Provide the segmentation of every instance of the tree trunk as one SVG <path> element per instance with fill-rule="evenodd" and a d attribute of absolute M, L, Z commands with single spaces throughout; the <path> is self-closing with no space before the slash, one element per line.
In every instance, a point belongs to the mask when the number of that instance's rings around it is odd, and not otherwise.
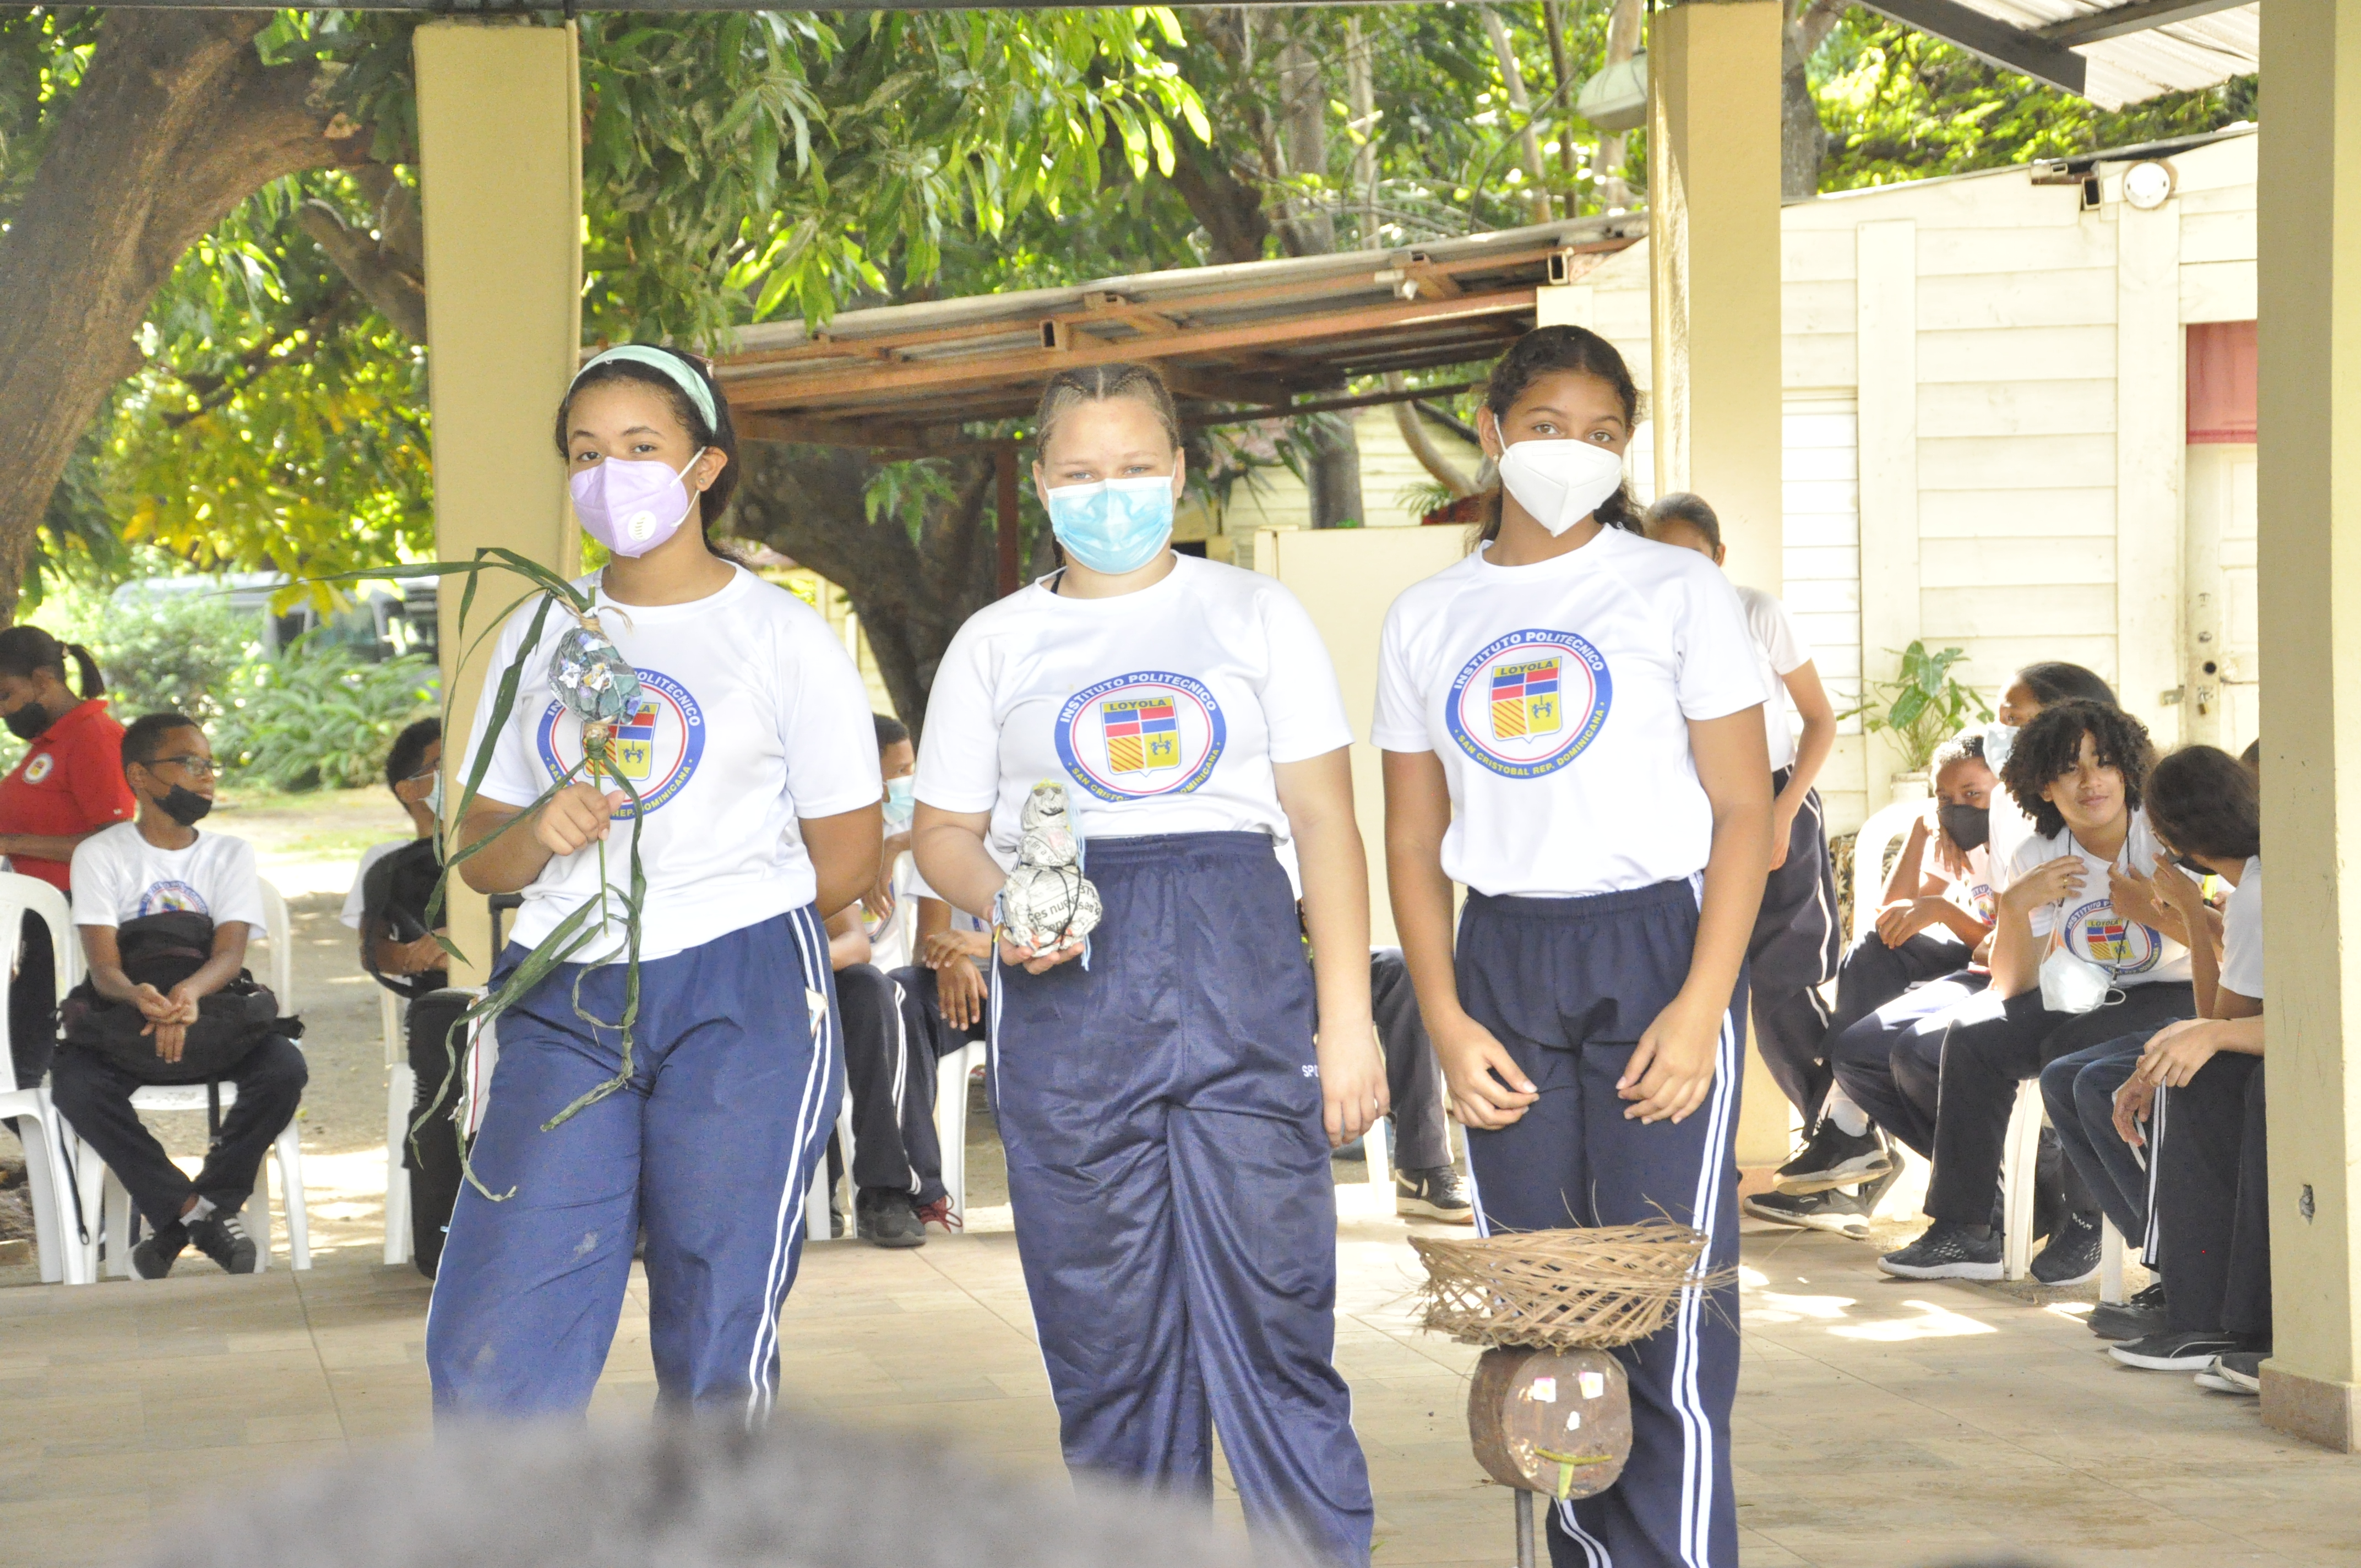
<path fill-rule="evenodd" d="M 742 476 L 732 510 L 732 532 L 788 554 L 844 591 L 860 620 L 898 715 L 916 735 L 922 728 L 928 696 L 944 652 L 961 623 L 997 597 L 996 554 L 993 516 L 994 469 L 989 455 L 956 457 L 954 499 L 929 510 L 915 538 L 897 515 L 869 519 L 863 498 L 877 466 L 866 454 L 848 449 L 748 440 L 741 447 Z"/>
<path fill-rule="evenodd" d="M 1473 477 L 1461 472 L 1436 443 L 1414 402 L 1404 400 L 1391 405 L 1398 430 L 1409 450 L 1429 475 L 1448 488 L 1455 498 L 1465 499 L 1477 491 Z M 1400 373 L 1389 373 L 1383 380 L 1389 391 L 1401 391 L 1407 383 Z"/>
<path fill-rule="evenodd" d="M 73 448 L 113 387 L 142 364 L 136 338 L 150 299 L 190 247 L 244 199 L 270 181 L 302 170 L 361 160 L 369 144 L 364 134 L 330 137 L 331 115 L 311 101 L 311 74 L 302 67 L 265 67 L 251 44 L 269 14 L 134 10 L 109 13 L 86 71 L 0 245 L 0 425 L 11 437 L 0 449 L 0 621 L 12 620 L 36 530 Z"/>
<path fill-rule="evenodd" d="M 1612 212 L 1630 208 L 1631 199 L 1630 184 L 1625 177 L 1626 135 L 1620 132 L 1601 136 L 1595 165 L 1603 209 Z M 1612 66 L 1628 61 L 1637 54 L 1641 22 L 1641 0 L 1613 0 L 1608 27 L 1604 65 Z"/>
<path fill-rule="evenodd" d="M 1365 250 L 1378 247 L 1382 233 L 1376 207 L 1377 161 L 1375 142 L 1377 128 L 1372 63 L 1369 48 L 1358 17 L 1348 11 L 1345 24 L 1346 41 L 1345 60 L 1347 87 L 1347 101 L 1355 143 L 1353 163 L 1355 193 L 1362 203 L 1358 242 Z"/>
<path fill-rule="evenodd" d="M 1782 126 L 1782 201 L 1797 202 L 1817 195 L 1828 139 L 1808 82 L 1808 61 L 1842 15 L 1842 0 L 1806 0 L 1783 29 Z"/>
<path fill-rule="evenodd" d="M 1532 106 L 1512 41 L 1496 9 L 1488 5 L 1481 8 L 1483 22 L 1505 85 L 1509 111 L 1521 126 L 1517 136 L 1526 179 L 1531 182 L 1526 194 L 1534 223 L 1546 224 L 1552 216 L 1545 169 L 1540 141 L 1533 126 Z"/>
<path fill-rule="evenodd" d="M 1300 37 L 1290 37 L 1280 53 L 1279 66 L 1281 99 L 1280 142 L 1289 174 L 1323 179 L 1327 170 L 1325 124 L 1327 103 L 1320 63 Z M 1288 225 L 1292 236 L 1290 248 L 1297 255 L 1333 253 L 1336 246 L 1334 214 L 1315 199 L 1307 197 L 1288 203 Z"/>

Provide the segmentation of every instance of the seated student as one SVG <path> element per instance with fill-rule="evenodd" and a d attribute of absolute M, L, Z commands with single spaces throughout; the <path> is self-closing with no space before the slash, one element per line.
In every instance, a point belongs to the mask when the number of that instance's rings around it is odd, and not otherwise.
<path fill-rule="evenodd" d="M 2085 667 L 2060 661 L 2044 661 L 2019 668 L 2004 687 L 1993 721 L 1983 730 L 1986 762 L 1996 773 L 2004 769 L 2015 738 L 2044 708 L 2070 699 L 2092 701 L 2110 707 L 2117 706 L 2115 695 L 2103 678 Z M 2003 791 L 1993 799 L 1989 844 L 1993 869 L 2004 871 L 2032 830 L 2032 819 Z"/>
<path fill-rule="evenodd" d="M 2142 1030 L 2051 1060 L 2040 1075 L 2046 1108 L 2068 1161 L 2125 1241 L 2136 1246 L 2147 1234 L 2151 1177 L 2134 1139 L 2120 1135 L 2119 1092 L 2133 1077 L 2156 1030 Z M 2255 777 L 2235 760 L 2211 747 L 2190 747 L 2160 761 L 2147 783 L 2144 807 L 2162 845 L 2211 869 L 2214 859 L 2233 868 L 2222 875 L 2235 889 L 2246 862 L 2260 848 Z M 2205 905 L 2199 884 L 2168 859 L 2147 879 L 2119 872 L 2111 874 L 2111 895 L 2118 909 L 2150 924 L 2167 908 L 2184 927 L 2205 935 L 2191 944 L 2192 992 L 2200 1018 L 2229 1017 L 2216 1010 L 2215 912 Z M 2166 1296 L 2160 1280 L 2126 1302 L 2093 1311 L 2089 1325 L 2103 1338 L 2137 1339 L 2164 1328 Z M 2167 833 L 2166 823 L 2179 824 L 2181 838 Z M 2170 1036 L 2182 1028 L 2174 1024 L 2161 1032 Z M 2259 899 L 2258 883 L 2249 901 Z"/>
<path fill-rule="evenodd" d="M 1450 1151 L 1441 1067 L 1426 1033 L 1402 952 L 1398 947 L 1371 949 L 1371 984 L 1374 1020 L 1387 1068 L 1397 1214 L 1472 1225 L 1475 1212 Z M 1366 1136 L 1380 1135 L 1374 1127 Z"/>
<path fill-rule="evenodd" d="M 1984 762 L 1982 736 L 1970 733 L 1938 747 L 1928 769 L 1936 804 L 1906 837 L 1884 887 L 1875 925 L 1850 948 L 1839 970 L 1836 1005 L 1823 1052 L 1837 1078 L 1806 1147 L 1777 1172 L 1775 1191 L 1748 1198 L 1746 1212 L 1782 1223 L 1811 1223 L 1824 1216 L 1841 1223 L 1866 1219 L 1896 1168 L 1877 1117 L 1853 1099 L 1839 1060 L 1849 1058 L 1854 1078 L 1878 1077 L 1877 1090 L 1891 1090 L 1889 1065 L 1900 1040 L 1923 1038 L 1925 1024 L 1982 988 L 1981 947 L 1988 939 L 1993 898 L 1985 839 L 1995 779 Z M 1913 1146 L 1931 1137 L 1931 1120 L 1922 1126 L 1897 1112 L 1891 1094 L 1871 1094 L 1879 1110 L 1919 1134 Z"/>
<path fill-rule="evenodd" d="M 2147 801 L 2158 836 L 2171 851 L 2233 885 L 2224 918 L 2224 948 L 2218 970 L 2207 943 L 2192 948 L 2194 982 L 2203 1016 L 2153 1032 L 2114 1099 L 2108 1135 L 2136 1146 L 2145 1119 L 2155 1172 L 2156 1234 L 2149 1250 L 2162 1286 L 2162 1321 L 2152 1332 L 2111 1347 L 2114 1358 L 2138 1368 L 2197 1370 L 2208 1387 L 2257 1392 L 2259 1363 L 2270 1354 L 2271 1322 L 2264 1085 L 2262 893 L 2257 791 L 2253 773 L 2220 750 L 2191 745 L 2158 762 Z M 2199 918 L 2198 883 L 2167 863 L 2154 880 L 2185 919 Z"/>
<path fill-rule="evenodd" d="M 1987 975 L 1979 963 L 1960 986 L 1949 976 L 1910 992 L 1902 1013 L 1888 1014 L 1893 1029 L 1840 1034 L 1829 1055 L 1839 1082 L 1881 1128 L 1918 1153 L 1931 1157 L 1942 1041 L 1949 1025 L 1949 1010 L 1982 990 Z M 1995 717 L 1979 737 L 1985 767 L 1997 776 L 2020 732 L 2048 706 L 2077 698 L 2114 706 L 2114 692 L 2100 676 L 2081 665 L 2048 660 L 2017 669 L 2004 688 Z M 2015 850 L 2033 831 L 2032 820 L 2005 790 L 1988 791 L 1983 864 L 1994 893 Z M 1967 874 L 1966 850 L 1945 836 L 1934 842 L 1937 865 L 1955 876 Z"/>
<path fill-rule="evenodd" d="M 2001 781 L 2036 827 L 2005 872 L 1996 907 L 1989 989 L 1953 1013 L 1942 1046 L 1931 1179 L 1925 1211 L 1935 1223 L 1918 1241 L 1881 1259 L 1881 1268 L 1905 1278 L 1998 1278 L 2003 1243 L 1995 1226 L 2002 1153 L 2018 1084 L 2061 1055 L 2194 1014 L 2186 925 L 2177 913 L 2164 912 L 2150 925 L 2122 911 L 2110 876 L 2118 872 L 2144 879 L 2163 856 L 2141 804 L 2152 757 L 2147 732 L 2136 718 L 2095 702 L 2074 700 L 2048 707 L 2015 740 Z M 2070 1167 L 2066 1182 L 2067 1212 L 2031 1266 L 2034 1278 L 2046 1286 L 2079 1283 L 2098 1270 L 2101 1224 L 2097 1204 Z"/>
<path fill-rule="evenodd" d="M 373 845 L 363 853 L 340 916 L 341 923 L 358 933 L 362 967 L 397 994 L 412 998 L 448 985 L 447 958 L 424 923 L 426 907 L 441 869 L 436 836 L 442 796 L 442 749 L 440 719 L 428 717 L 402 729 L 390 750 L 384 772 L 388 788 L 413 822 L 412 837 Z"/>
<path fill-rule="evenodd" d="M 308 1077 L 304 1058 L 291 1040 L 232 1001 L 252 992 L 242 972 L 250 930 L 263 927 L 265 915 L 252 847 L 242 839 L 194 828 L 214 805 L 215 767 L 203 731 L 183 715 L 146 715 L 127 728 L 122 744 L 123 771 L 137 802 L 137 817 L 84 839 L 72 854 L 75 917 L 90 974 L 74 994 L 95 1028 L 110 1019 L 106 1003 L 144 1016 L 104 1032 L 111 1045 L 70 1022 L 51 1072 L 55 1102 L 67 1121 L 115 1172 L 154 1232 L 130 1252 L 131 1267 L 142 1278 L 161 1278 L 190 1243 L 230 1273 L 254 1272 L 257 1248 L 239 1221 L 266 1151 L 295 1114 Z M 210 1076 L 236 1083 L 236 1095 L 196 1178 L 181 1173 L 130 1104 L 133 1092 L 147 1083 L 200 1081 Z M 134 954 L 133 934 L 191 915 L 201 918 L 211 954 L 174 981 Z"/>
<path fill-rule="evenodd" d="M 121 726 L 110 714 L 104 677 L 87 648 L 60 641 L 40 628 L 20 624 L 0 631 L 0 725 L 28 745 L 0 784 L 0 850 L 8 869 L 68 892 L 69 861 L 75 847 L 90 835 L 133 817 L 136 806 L 120 771 Z M 58 1004 L 56 960 L 49 922 L 28 912 L 23 918 L 15 970 L 7 983 L 8 1037 L 16 1084 L 25 1089 L 39 1084 L 55 1049 Z M 74 663 L 80 690 L 66 685 L 68 659 Z"/>

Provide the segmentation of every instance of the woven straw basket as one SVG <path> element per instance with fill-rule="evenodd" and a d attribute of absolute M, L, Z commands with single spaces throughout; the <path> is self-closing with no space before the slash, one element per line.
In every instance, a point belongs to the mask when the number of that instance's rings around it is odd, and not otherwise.
<path fill-rule="evenodd" d="M 1465 1240 L 1410 1239 L 1429 1271 L 1420 1293 L 1424 1304 L 1423 1326 L 1473 1344 L 1568 1350 L 1620 1346 L 1646 1337 L 1665 1325 L 1686 1288 L 1725 1285 L 1735 1271 L 1699 1272 L 1707 1237 L 1667 1218 L 1624 1225 L 1513 1233 Z"/>

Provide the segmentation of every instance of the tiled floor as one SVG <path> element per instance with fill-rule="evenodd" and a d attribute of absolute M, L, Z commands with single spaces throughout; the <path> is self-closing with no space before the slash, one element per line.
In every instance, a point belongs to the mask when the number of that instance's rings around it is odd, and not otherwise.
<path fill-rule="evenodd" d="M 2185 1377 L 2117 1368 L 2067 1310 L 2032 1306 L 1995 1290 L 1889 1282 L 1873 1274 L 1870 1247 L 1835 1237 L 1768 1231 L 1747 1237 L 1746 1360 L 1735 1430 L 1744 1568 L 1876 1568 L 1998 1557 L 2103 1568 L 2205 1568 L 2241 1563 L 2361 1564 L 2361 1465 L 2260 1430 L 2252 1402 L 2195 1391 Z M 0 1289 L 0 1563 L 49 1565 L 117 1561 L 150 1530 L 170 1530 L 186 1499 L 379 1442 L 419 1441 L 428 1422 L 421 1341 L 425 1282 L 344 1245 L 309 1274 L 231 1280 L 196 1267 L 161 1284 Z M 786 1405 L 838 1420 L 926 1434 L 1022 1472 L 1055 1471 L 1054 1421 L 1011 1236 L 973 1234 L 899 1254 L 841 1242 L 811 1249 L 782 1329 Z M 1512 1554 L 1508 1497 L 1481 1480 L 1464 1437 L 1464 1377 L 1474 1353 L 1413 1330 L 1405 1310 L 1414 1267 L 1401 1223 L 1366 1209 L 1366 1190 L 1346 1191 L 1339 1348 L 1378 1495 L 1378 1564 L 1508 1563 Z M 652 1393 L 641 1295 L 635 1290 L 598 1398 L 613 1413 L 643 1410 Z"/>

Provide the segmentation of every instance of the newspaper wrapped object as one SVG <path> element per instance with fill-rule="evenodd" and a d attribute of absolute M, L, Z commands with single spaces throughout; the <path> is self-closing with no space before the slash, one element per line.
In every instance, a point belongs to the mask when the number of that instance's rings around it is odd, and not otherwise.
<path fill-rule="evenodd" d="M 1000 894 L 1000 917 L 1005 938 L 1015 944 L 1037 952 L 1061 947 L 1093 931 L 1104 912 L 1097 889 L 1083 876 L 1082 850 L 1063 784 L 1047 780 L 1032 788 L 1021 815 L 1019 858 Z"/>

